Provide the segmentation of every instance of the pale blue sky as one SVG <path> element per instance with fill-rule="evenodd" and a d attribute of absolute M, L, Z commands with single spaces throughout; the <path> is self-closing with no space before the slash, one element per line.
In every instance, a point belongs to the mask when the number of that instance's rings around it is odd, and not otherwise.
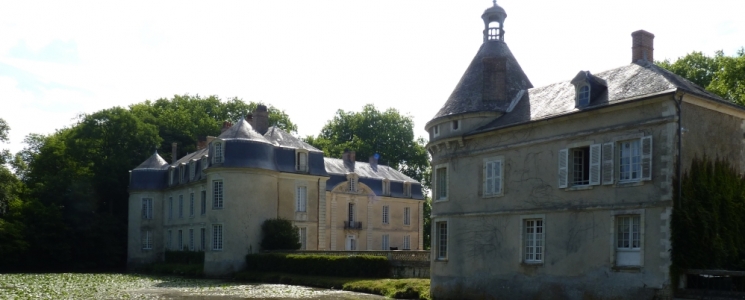
<path fill-rule="evenodd" d="M 253 1 L 179 2 L 41 1 L 0 0 L 0 116 L 11 125 L 11 145 L 0 145 L 15 152 L 21 149 L 23 137 L 30 133 L 49 133 L 72 123 L 75 115 L 184 93 L 238 98 L 268 103 L 286 111 L 299 128 L 299 136 L 317 134 L 337 109 L 358 110 L 366 103 L 375 103 L 381 110 L 392 106 L 414 117 L 417 135 L 425 136 L 424 124 L 437 112 L 459 80 L 482 41 L 481 13 L 492 4 L 490 0 L 427 1 L 419 0 Z M 642 28 L 655 34 L 655 59 L 676 58 L 694 50 L 711 54 L 720 48 L 730 55 L 745 44 L 745 1 L 733 0 L 694 1 L 498 0 L 507 12 L 505 40 L 535 87 L 572 78 L 580 69 L 596 73 L 631 62 L 631 32 Z"/>

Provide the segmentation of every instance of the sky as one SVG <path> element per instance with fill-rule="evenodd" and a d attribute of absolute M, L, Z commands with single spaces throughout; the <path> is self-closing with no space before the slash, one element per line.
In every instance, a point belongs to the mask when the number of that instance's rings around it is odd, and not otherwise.
<path fill-rule="evenodd" d="M 15 153 L 24 147 L 23 138 L 30 133 L 48 134 L 73 124 L 77 115 L 181 94 L 216 95 L 223 99 L 234 97 L 269 104 L 285 111 L 298 126 L 298 136 L 316 135 L 338 110 L 359 111 L 370 102 L 382 110 L 393 108 L 414 119 L 416 136 L 427 136 L 424 127 L 445 102 L 481 44 L 484 25 L 479 16 L 493 3 L 489 0 L 385 0 L 371 1 L 343 0 L 145 1 L 28 1 L 0 0 L 0 117 L 10 124 L 10 143 L 1 145 Z M 631 63 L 631 32 L 642 29 L 655 33 L 655 60 L 675 59 L 696 50 L 711 55 L 719 49 L 732 56 L 745 44 L 745 1 L 735 0 L 686 1 L 650 0 L 601 1 L 593 0 L 498 0 L 498 4 L 506 10 L 505 41 L 535 87 L 572 79 L 581 69 L 596 73 Z"/>

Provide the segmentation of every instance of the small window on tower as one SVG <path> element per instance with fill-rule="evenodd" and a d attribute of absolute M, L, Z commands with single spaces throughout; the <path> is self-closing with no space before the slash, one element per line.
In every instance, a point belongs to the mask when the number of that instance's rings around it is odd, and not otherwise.
<path fill-rule="evenodd" d="M 452 131 L 456 131 L 459 130 L 460 126 L 460 120 L 455 120 L 453 121 L 452 122 Z"/>
<path fill-rule="evenodd" d="M 433 130 L 433 136 L 435 137 L 439 136 L 440 132 L 439 131 L 439 125 L 435 125 L 437 126 L 434 126 L 432 130 Z"/>

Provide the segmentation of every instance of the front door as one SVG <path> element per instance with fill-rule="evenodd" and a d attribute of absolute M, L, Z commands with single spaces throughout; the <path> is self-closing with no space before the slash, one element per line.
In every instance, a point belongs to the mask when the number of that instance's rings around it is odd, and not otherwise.
<path fill-rule="evenodd" d="M 347 235 L 346 240 L 346 245 L 345 249 L 348 251 L 352 251 L 357 250 L 356 240 L 356 236 L 354 235 Z"/>

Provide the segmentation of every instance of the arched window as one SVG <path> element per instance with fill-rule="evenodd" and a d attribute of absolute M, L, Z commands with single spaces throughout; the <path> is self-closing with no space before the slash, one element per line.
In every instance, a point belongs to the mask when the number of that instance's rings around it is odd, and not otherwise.
<path fill-rule="evenodd" d="M 584 85 L 579 88 L 579 89 L 577 93 L 577 107 L 585 107 L 589 105 L 590 99 L 590 89 L 589 85 Z"/>

